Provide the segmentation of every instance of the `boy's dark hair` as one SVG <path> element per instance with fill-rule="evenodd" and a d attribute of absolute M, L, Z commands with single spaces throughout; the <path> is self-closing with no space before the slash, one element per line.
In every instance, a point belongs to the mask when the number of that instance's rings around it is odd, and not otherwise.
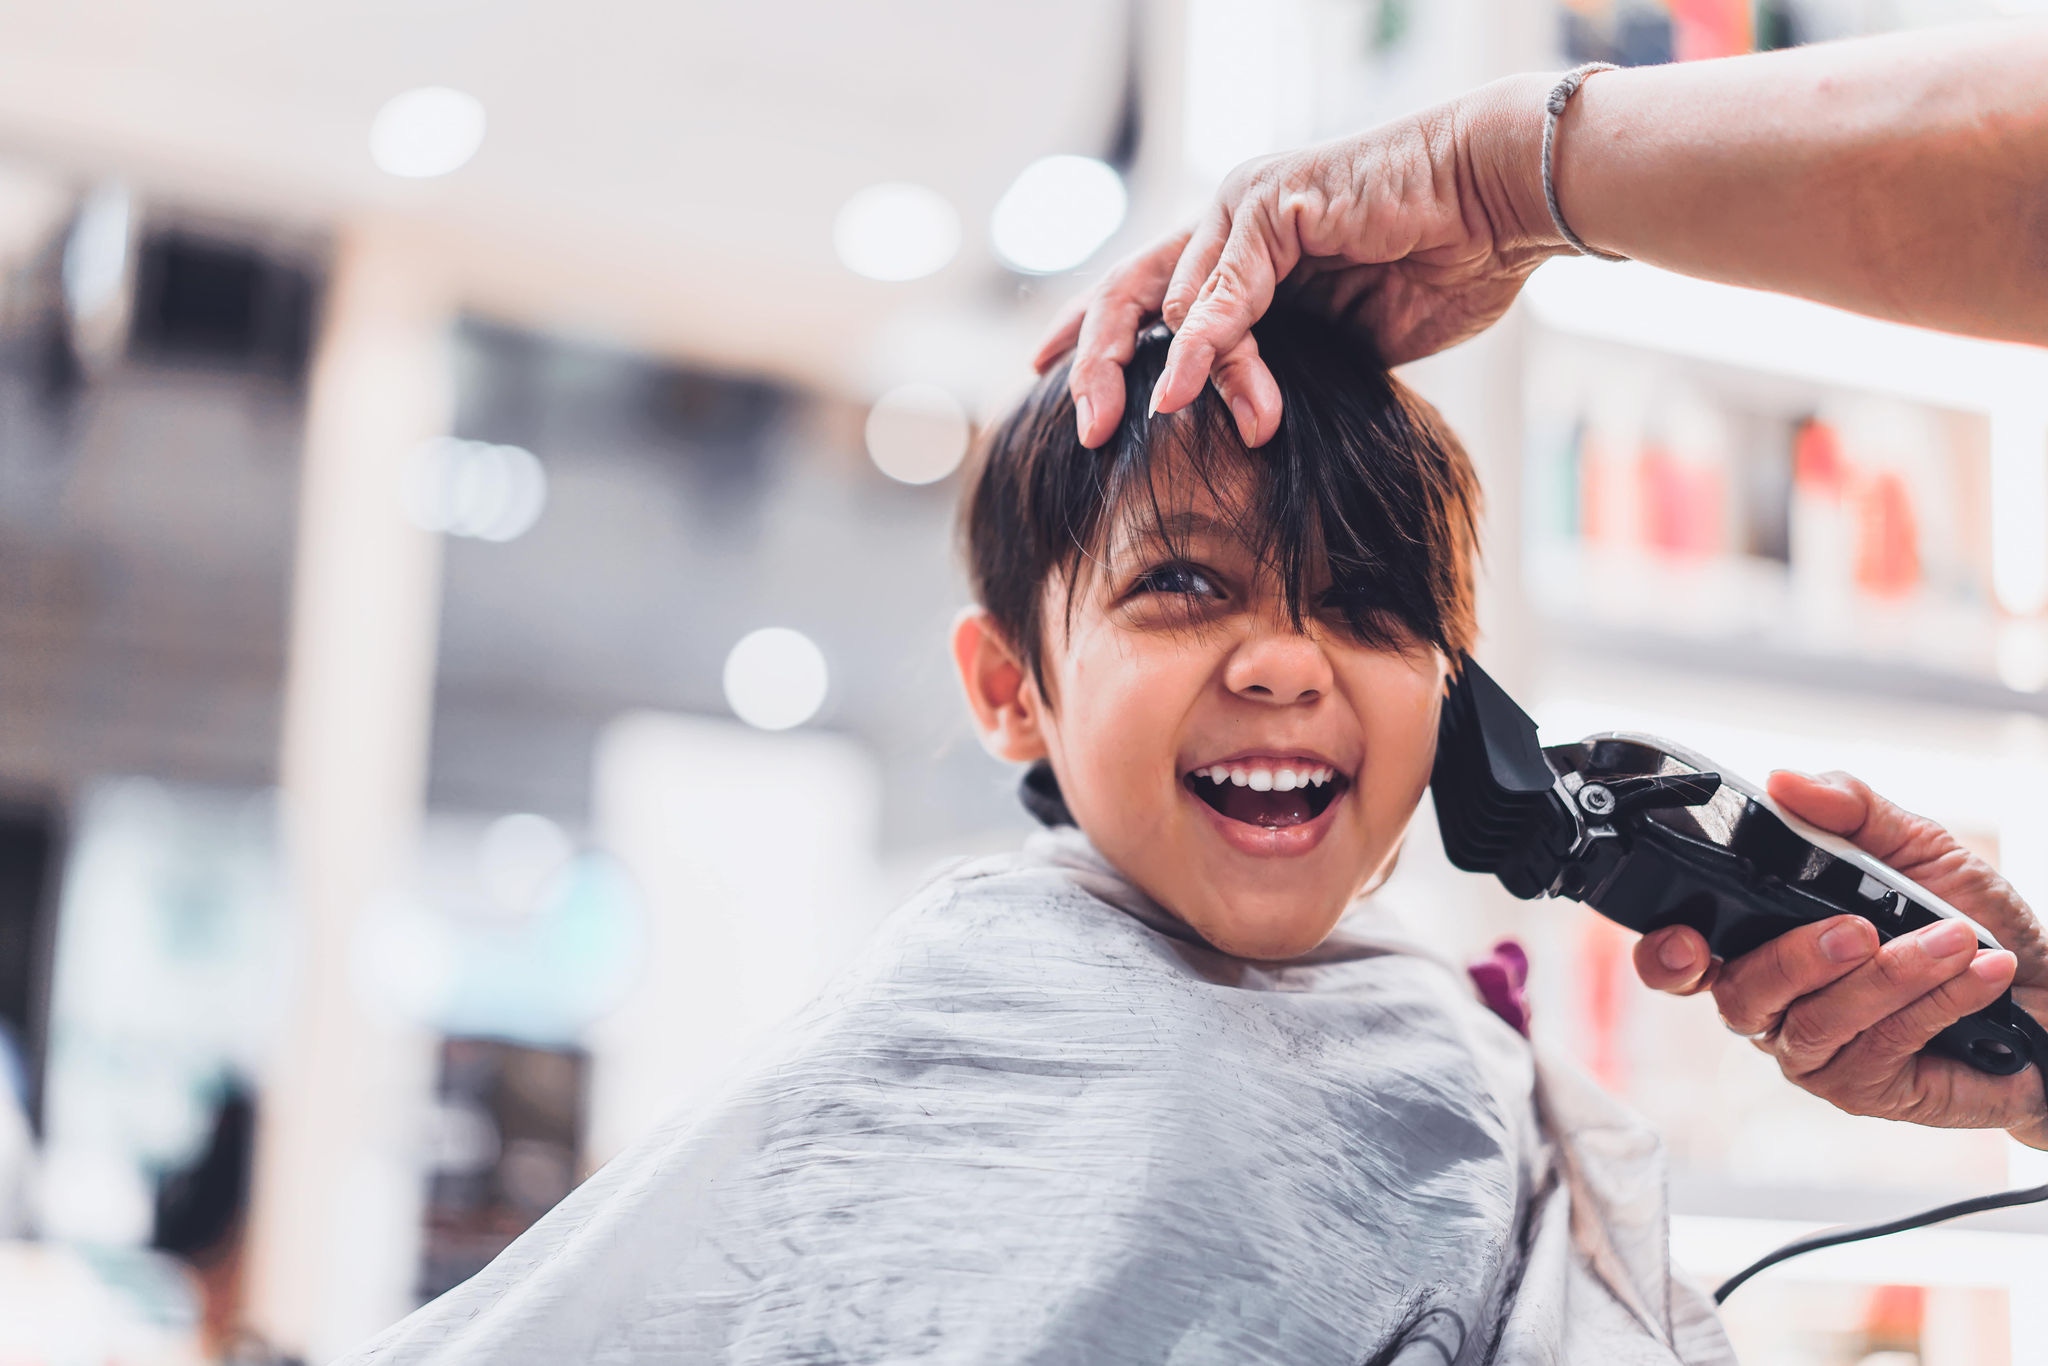
<path fill-rule="evenodd" d="M 986 435 L 963 504 L 963 538 L 974 594 L 1043 689 L 1044 584 L 1064 575 L 1070 609 L 1084 563 L 1098 561 L 1125 507 L 1159 521 L 1161 456 L 1185 452 L 1194 475 L 1219 494 L 1240 465 L 1254 476 L 1234 529 L 1278 574 L 1292 619 L 1336 616 L 1361 640 L 1378 646 L 1423 642 L 1457 657 L 1474 639 L 1473 576 L 1479 494 L 1468 456 L 1431 406 L 1386 372 L 1359 337 L 1320 317 L 1278 304 L 1253 329 L 1262 355 L 1279 386 L 1285 413 L 1275 438 L 1254 452 L 1245 449 L 1228 409 L 1212 386 L 1182 412 L 1148 420 L 1145 411 L 1171 340 L 1163 326 L 1143 332 L 1125 372 L 1125 413 L 1113 437 L 1096 451 L 1080 446 L 1065 362 L 1048 372 L 1010 415 Z M 1315 594 L 1321 564 L 1328 564 L 1328 596 Z M 1154 525 L 1170 547 L 1171 530 Z"/>

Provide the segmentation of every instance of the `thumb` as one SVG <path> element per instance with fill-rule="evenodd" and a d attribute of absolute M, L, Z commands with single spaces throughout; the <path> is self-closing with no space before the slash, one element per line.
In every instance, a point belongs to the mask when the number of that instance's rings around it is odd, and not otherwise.
<path fill-rule="evenodd" d="M 2048 987 L 2048 940 L 2039 921 L 2007 880 L 1936 821 L 1911 813 L 1882 797 L 1859 780 L 1841 772 L 1815 776 L 1780 771 L 1770 776 L 1769 794 L 1790 813 L 1849 841 L 1945 900 L 1990 931 L 2001 945 L 2019 955 L 2019 985 L 2032 992 Z"/>
<path fill-rule="evenodd" d="M 1840 774 L 1813 775 L 1791 770 L 1778 770 L 1770 774 L 1766 785 L 1770 796 L 1793 815 L 1821 829 L 1853 840 L 1868 818 L 1867 789 Z"/>
<path fill-rule="evenodd" d="M 1780 770 L 1769 776 L 1768 793 L 1792 814 L 1824 830 L 1846 838 L 1867 853 L 1901 871 L 1913 870 L 1944 856 L 1962 852 L 1960 844 L 1938 823 L 1913 813 L 1879 795 L 1860 779 L 1839 771 L 1816 776 Z"/>

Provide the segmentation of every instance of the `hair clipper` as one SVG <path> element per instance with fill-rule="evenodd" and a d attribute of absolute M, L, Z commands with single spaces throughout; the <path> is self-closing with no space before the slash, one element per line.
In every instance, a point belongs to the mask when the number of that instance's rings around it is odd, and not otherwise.
<path fill-rule="evenodd" d="M 1798 926 L 1849 912 L 1866 918 L 1884 941 L 1943 919 L 1964 920 L 1985 948 L 1999 948 L 1994 937 L 1938 897 L 1840 838 L 1807 825 L 1778 807 L 1763 791 L 1687 749 L 1655 737 L 1621 732 L 1596 734 L 1576 743 L 1541 748 L 1533 721 L 1467 656 L 1443 703 L 1432 788 L 1445 851 L 1458 869 L 1493 874 L 1517 897 L 1568 896 L 1639 934 L 1682 923 L 1695 928 L 1719 958 L 1737 957 Z M 2005 1075 L 2048 1061 L 2048 1034 L 2008 993 L 1943 1030 L 1929 1046 L 1989 1074 Z"/>

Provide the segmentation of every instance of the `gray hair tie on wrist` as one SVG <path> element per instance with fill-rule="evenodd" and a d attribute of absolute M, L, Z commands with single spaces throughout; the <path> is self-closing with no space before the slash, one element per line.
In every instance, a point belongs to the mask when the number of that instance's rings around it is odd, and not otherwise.
<path fill-rule="evenodd" d="M 1629 258 L 1590 246 L 1567 224 L 1558 202 L 1554 180 L 1554 149 L 1559 121 L 1571 99 L 1593 73 L 1618 69 L 1613 63 L 1588 62 L 1566 73 L 1550 91 L 1546 99 L 1546 118 L 1541 152 L 1543 193 L 1554 226 L 1569 245 L 1580 254 L 1610 261 L 1623 261 Z"/>

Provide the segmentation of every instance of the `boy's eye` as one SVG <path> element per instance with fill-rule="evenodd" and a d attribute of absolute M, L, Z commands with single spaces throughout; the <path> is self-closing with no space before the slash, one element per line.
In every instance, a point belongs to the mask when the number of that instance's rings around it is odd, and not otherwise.
<path fill-rule="evenodd" d="M 1158 594 L 1179 596 L 1217 598 L 1222 596 L 1221 588 L 1209 573 L 1193 565 L 1175 563 L 1156 567 L 1143 573 L 1133 585 L 1133 594 Z"/>

